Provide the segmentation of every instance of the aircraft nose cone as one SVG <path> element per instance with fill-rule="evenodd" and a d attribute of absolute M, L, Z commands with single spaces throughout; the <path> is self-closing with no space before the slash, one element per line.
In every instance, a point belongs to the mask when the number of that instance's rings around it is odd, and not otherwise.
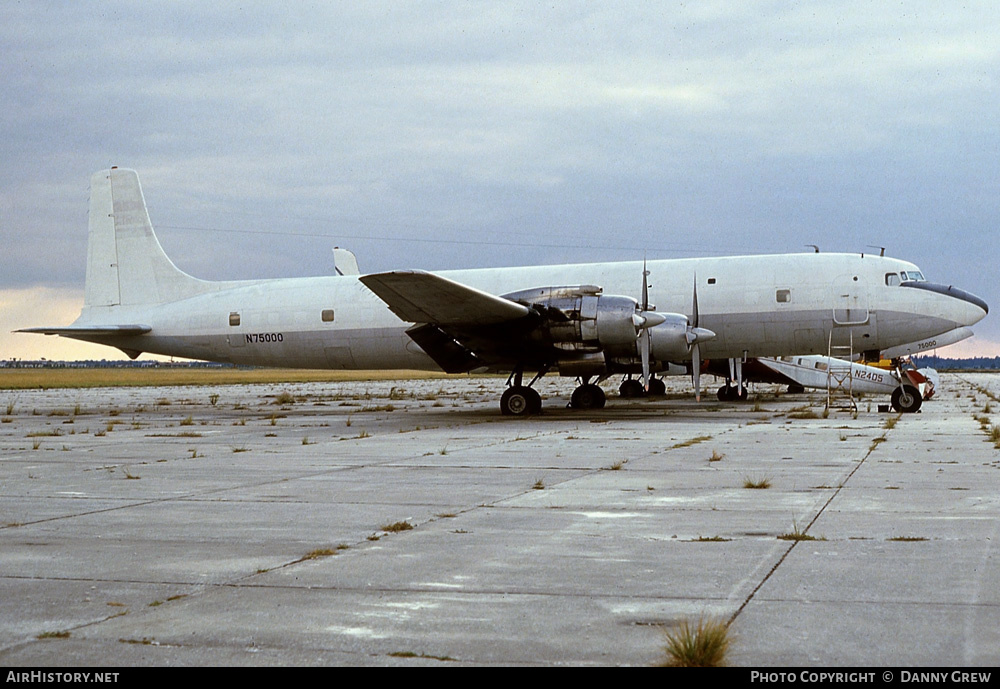
<path fill-rule="evenodd" d="M 981 298 L 973 294 L 950 285 L 945 285 L 927 282 L 903 282 L 902 287 L 919 289 L 937 293 L 950 297 L 964 303 L 965 308 L 961 310 L 961 315 L 956 315 L 956 322 L 960 325 L 970 326 L 982 320 L 989 312 L 988 304 Z"/>

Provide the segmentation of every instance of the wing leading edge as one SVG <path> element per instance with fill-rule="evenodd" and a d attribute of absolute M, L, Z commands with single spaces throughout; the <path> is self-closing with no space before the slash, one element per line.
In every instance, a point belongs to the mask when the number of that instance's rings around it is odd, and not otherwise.
<path fill-rule="evenodd" d="M 412 270 L 408 271 L 396 271 L 362 276 L 360 280 L 387 304 L 392 312 L 405 321 L 415 323 L 430 323 L 440 325 L 472 326 L 491 325 L 526 317 L 531 312 L 528 307 L 428 272 Z"/>

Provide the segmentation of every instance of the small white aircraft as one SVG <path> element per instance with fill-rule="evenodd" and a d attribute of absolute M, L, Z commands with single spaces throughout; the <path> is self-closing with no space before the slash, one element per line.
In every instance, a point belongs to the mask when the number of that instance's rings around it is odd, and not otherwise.
<path fill-rule="evenodd" d="M 837 388 L 840 392 L 890 394 L 893 408 L 901 412 L 909 413 L 918 411 L 923 400 L 929 399 L 939 386 L 939 375 L 934 369 L 926 368 L 918 370 L 899 361 L 913 354 L 947 346 L 971 337 L 974 332 L 965 326 L 918 342 L 891 347 L 881 352 L 883 363 L 876 366 L 829 356 L 815 355 L 752 358 L 745 361 L 709 361 L 706 370 L 713 375 L 726 378 L 726 384 L 718 390 L 717 396 L 720 401 L 745 401 L 748 397 L 745 382 L 757 382 L 787 385 L 789 393 L 802 393 L 805 388 L 820 389 Z"/>
<path fill-rule="evenodd" d="M 805 388 L 820 389 L 832 389 L 834 394 L 890 394 L 891 405 L 897 412 L 912 413 L 920 409 L 922 401 L 931 397 L 940 383 L 937 371 L 927 368 L 919 370 L 901 365 L 892 370 L 826 356 L 808 355 L 802 356 L 763 357 L 745 362 L 743 372 L 743 381 L 787 384 L 790 392 L 802 392 Z M 746 399 L 746 388 L 742 388 L 742 394 L 736 395 L 737 386 L 726 386 L 718 389 L 719 400 Z"/>
<path fill-rule="evenodd" d="M 582 379 L 571 398 L 573 408 L 601 408 L 606 396 L 595 382 L 616 374 L 641 374 L 645 386 L 651 375 L 679 362 L 690 365 L 698 397 L 702 358 L 738 358 L 825 353 L 830 343 L 853 342 L 872 352 L 974 324 L 989 312 L 984 300 L 956 288 L 927 282 L 913 263 L 867 254 L 794 254 L 426 272 L 414 270 L 322 277 L 208 282 L 186 275 L 167 258 L 154 234 L 135 171 L 113 168 L 92 175 L 85 305 L 79 318 L 70 326 L 30 328 L 18 331 L 62 336 L 117 347 L 133 358 L 144 352 L 245 365 L 305 368 L 442 370 L 449 372 L 511 371 L 500 405 L 503 414 L 522 415 L 540 412 L 542 400 L 531 385 L 549 371 Z M 525 371 L 537 374 L 525 385 Z"/>

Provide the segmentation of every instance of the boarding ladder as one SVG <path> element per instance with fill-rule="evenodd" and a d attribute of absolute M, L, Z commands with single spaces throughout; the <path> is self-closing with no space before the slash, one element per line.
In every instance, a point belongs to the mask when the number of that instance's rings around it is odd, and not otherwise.
<path fill-rule="evenodd" d="M 831 330 L 828 342 L 827 379 L 827 394 L 826 411 L 832 408 L 857 412 L 857 406 L 853 393 L 853 371 L 852 364 L 854 360 L 853 333 L 849 331 L 848 343 L 843 345 L 837 345 L 833 343 L 834 330 Z"/>

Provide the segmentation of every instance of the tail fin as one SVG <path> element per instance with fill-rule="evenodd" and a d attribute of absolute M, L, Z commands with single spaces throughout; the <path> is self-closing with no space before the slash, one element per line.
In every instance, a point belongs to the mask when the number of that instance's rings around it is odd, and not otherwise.
<path fill-rule="evenodd" d="M 88 258 L 85 291 L 86 307 L 100 307 L 154 304 L 186 298 L 215 289 L 213 283 L 197 279 L 178 269 L 165 254 L 153 231 L 136 171 L 112 168 L 94 174 L 91 179 L 91 194 L 89 214 Z"/>

